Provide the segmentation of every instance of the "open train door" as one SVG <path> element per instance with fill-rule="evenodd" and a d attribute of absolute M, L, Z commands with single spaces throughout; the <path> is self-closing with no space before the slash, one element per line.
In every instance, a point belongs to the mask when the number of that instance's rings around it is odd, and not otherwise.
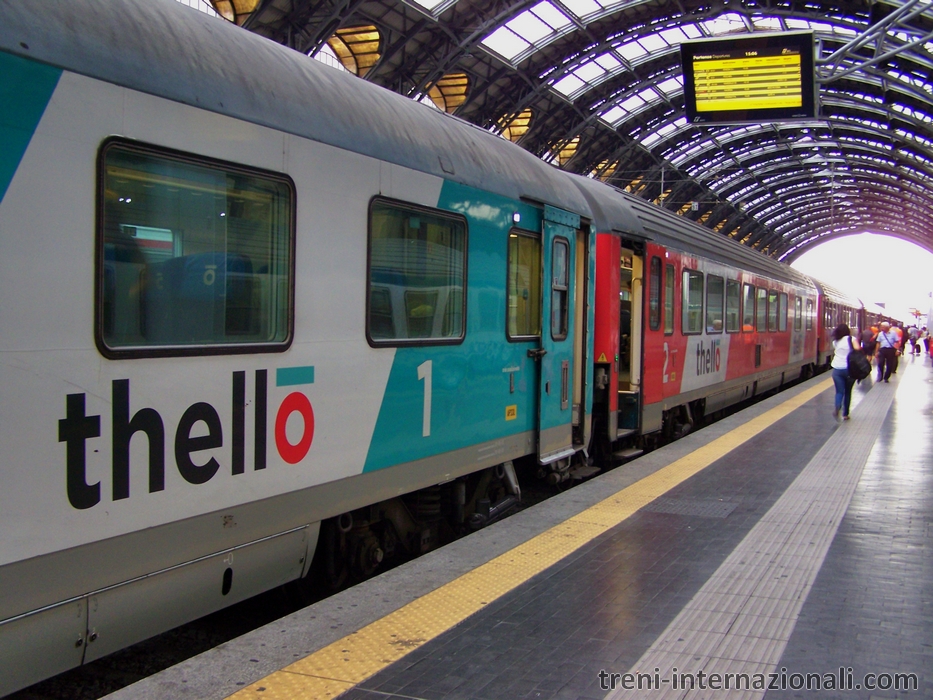
<path fill-rule="evenodd" d="M 577 231 L 581 222 L 579 215 L 546 206 L 544 214 L 542 261 L 543 265 L 542 327 L 540 348 L 528 352 L 537 360 L 540 374 L 538 410 L 538 459 L 541 464 L 548 464 L 574 455 L 573 436 L 573 388 L 575 344 L 574 332 L 576 285 L 583 282 L 577 280 L 576 250 Z"/>

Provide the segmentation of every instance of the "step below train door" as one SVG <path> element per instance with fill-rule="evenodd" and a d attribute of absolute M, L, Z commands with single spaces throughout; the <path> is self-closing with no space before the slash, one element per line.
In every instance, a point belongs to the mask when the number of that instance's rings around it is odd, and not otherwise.
<path fill-rule="evenodd" d="M 618 396 L 618 436 L 622 437 L 634 433 L 639 427 L 640 405 L 641 401 L 642 337 L 644 259 L 641 249 L 623 241 L 620 260 L 620 302 Z"/>
<path fill-rule="evenodd" d="M 548 464 L 574 455 L 573 436 L 573 389 L 575 340 L 574 336 L 576 308 L 574 303 L 577 280 L 576 249 L 577 230 L 580 226 L 580 216 L 546 206 L 542 242 L 543 283 L 542 306 L 542 323 L 540 349 L 528 351 L 536 360 L 540 374 L 538 416 L 538 459 L 541 464 Z"/>

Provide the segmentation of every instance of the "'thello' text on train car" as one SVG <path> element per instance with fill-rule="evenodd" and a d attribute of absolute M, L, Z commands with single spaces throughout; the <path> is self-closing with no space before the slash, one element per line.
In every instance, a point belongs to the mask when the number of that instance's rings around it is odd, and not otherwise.
<path fill-rule="evenodd" d="M 135 433 L 144 433 L 148 439 L 148 489 L 151 494 L 165 489 L 165 428 L 161 415 L 153 408 L 142 408 L 130 416 L 130 379 L 118 379 L 112 381 L 112 501 L 129 498 L 130 492 L 130 441 Z M 66 443 L 66 481 L 68 501 L 76 510 L 94 507 L 101 500 L 101 483 L 87 484 L 86 441 L 101 436 L 101 415 L 86 415 L 86 393 L 66 395 L 66 418 L 58 420 L 58 441 Z M 208 402 L 196 402 L 185 410 L 175 429 L 174 452 L 176 467 L 183 478 L 191 484 L 203 484 L 212 479 L 222 466 L 213 456 L 199 465 L 193 457 L 196 452 L 223 447 L 224 431 L 219 412 Z M 273 438 L 279 454 L 288 464 L 297 464 L 307 455 L 314 437 L 314 414 L 310 401 L 304 393 L 295 391 L 286 396 L 277 411 Z M 232 372 L 231 460 L 230 467 L 233 475 L 245 473 L 246 372 Z M 266 469 L 267 420 L 267 370 L 255 370 L 253 470 Z M 303 434 L 296 444 L 291 443 L 286 433 L 288 418 L 297 411 L 304 421 Z M 207 434 L 192 436 L 192 430 L 200 422 L 207 428 Z"/>

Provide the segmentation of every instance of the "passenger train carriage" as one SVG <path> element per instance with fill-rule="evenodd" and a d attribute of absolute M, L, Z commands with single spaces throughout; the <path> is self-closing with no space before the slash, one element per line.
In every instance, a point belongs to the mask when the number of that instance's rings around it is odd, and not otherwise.
<path fill-rule="evenodd" d="M 50 8 L 25 0 L 0 4 L 0 585 L 0 695 L 268 589 L 318 572 L 332 585 L 373 573 L 396 554 L 414 555 L 498 518 L 521 498 L 515 463 L 531 463 L 550 482 L 563 481 L 595 455 L 681 433 L 709 413 L 809 373 L 825 362 L 818 352 L 823 294 L 813 282 L 782 265 L 600 183 L 561 172 L 496 136 L 168 0 L 77 0 Z"/>

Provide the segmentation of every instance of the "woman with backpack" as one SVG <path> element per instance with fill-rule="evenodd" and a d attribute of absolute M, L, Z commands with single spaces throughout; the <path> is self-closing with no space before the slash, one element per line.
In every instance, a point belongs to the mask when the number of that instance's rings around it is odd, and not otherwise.
<path fill-rule="evenodd" d="M 853 341 L 849 327 L 845 324 L 840 324 L 833 330 L 833 340 L 834 354 L 831 363 L 833 381 L 835 386 L 835 407 L 832 415 L 839 420 L 841 410 L 843 420 L 849 420 L 849 412 L 851 400 L 852 388 L 856 380 L 850 376 L 848 369 L 848 357 L 850 352 L 862 349 L 857 341 Z"/>

